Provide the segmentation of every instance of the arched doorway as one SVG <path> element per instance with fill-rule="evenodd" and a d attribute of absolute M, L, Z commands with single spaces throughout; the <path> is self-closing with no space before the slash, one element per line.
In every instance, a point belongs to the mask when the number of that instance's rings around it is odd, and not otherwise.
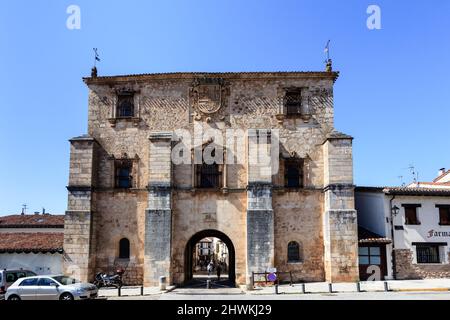
<path fill-rule="evenodd" d="M 228 280 L 227 282 L 229 286 L 235 286 L 235 250 L 233 244 L 231 240 L 228 236 L 221 232 L 217 230 L 210 229 L 201 231 L 192 236 L 187 243 L 185 251 L 185 285 L 191 283 L 193 280 L 193 272 L 194 264 L 193 257 L 196 244 L 200 242 L 200 240 L 210 237 L 220 239 L 226 246 L 228 250 Z"/>

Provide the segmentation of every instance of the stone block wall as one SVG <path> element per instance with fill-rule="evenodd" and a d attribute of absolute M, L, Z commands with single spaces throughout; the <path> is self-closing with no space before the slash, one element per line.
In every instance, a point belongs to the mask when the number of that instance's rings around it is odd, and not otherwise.
<path fill-rule="evenodd" d="M 402 280 L 403 279 L 416 279 L 439 278 L 450 278 L 450 263 L 434 264 L 413 264 L 413 252 L 408 249 L 395 249 L 393 253 L 395 258 L 396 270 L 396 279 Z M 450 259 L 450 252 L 449 257 Z"/>

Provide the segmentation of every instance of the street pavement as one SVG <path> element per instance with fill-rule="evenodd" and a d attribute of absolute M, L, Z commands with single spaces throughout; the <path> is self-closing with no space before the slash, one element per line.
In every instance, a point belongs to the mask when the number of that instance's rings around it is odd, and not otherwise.
<path fill-rule="evenodd" d="M 274 300 L 450 300 L 450 279 L 402 280 L 360 282 L 359 289 L 363 292 L 357 292 L 357 283 L 334 283 L 330 289 L 329 284 L 324 282 L 288 285 L 288 284 L 278 286 L 278 295 L 274 286 L 262 286 L 248 292 L 242 288 L 230 287 L 227 278 L 219 281 L 212 277 L 196 277 L 188 285 L 178 288 L 169 285 L 165 291 L 160 291 L 158 287 L 144 288 L 144 295 L 140 295 L 141 287 L 124 287 L 121 291 L 122 297 L 117 296 L 117 289 L 101 289 L 98 296 L 113 300 L 117 299 L 150 300 Z M 210 289 L 206 289 L 206 280 L 211 280 Z"/>

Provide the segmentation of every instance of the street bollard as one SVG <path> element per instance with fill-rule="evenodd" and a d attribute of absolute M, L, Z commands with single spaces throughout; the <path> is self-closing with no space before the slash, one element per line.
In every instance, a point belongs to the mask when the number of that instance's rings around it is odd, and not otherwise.
<path fill-rule="evenodd" d="M 361 289 L 360 282 L 357 282 L 356 284 L 357 288 L 357 292 L 361 292 Z"/>
<path fill-rule="evenodd" d="M 160 276 L 159 281 L 159 289 L 162 291 L 166 290 L 166 277 L 164 276 Z"/>
<path fill-rule="evenodd" d="M 332 287 L 332 283 L 328 283 L 329 294 L 330 293 L 332 293 L 333 292 Z"/>
<path fill-rule="evenodd" d="M 118 297 L 121 297 L 121 286 L 119 286 L 118 289 Z"/>
<path fill-rule="evenodd" d="M 249 276 L 248 278 L 247 285 L 247 290 L 249 290 L 249 291 L 254 289 L 253 276 Z"/>
<path fill-rule="evenodd" d="M 278 289 L 278 284 L 275 284 L 275 294 L 279 295 L 277 294 L 279 294 Z"/>
<path fill-rule="evenodd" d="M 303 283 L 302 282 L 301 287 L 302 293 L 305 294 L 306 293 L 305 290 L 305 284 Z"/>
<path fill-rule="evenodd" d="M 145 287 L 141 286 L 140 291 L 141 296 L 145 295 L 144 294 L 144 288 Z"/>
<path fill-rule="evenodd" d="M 206 282 L 206 288 L 209 289 L 211 288 L 211 280 L 208 279 Z"/>
<path fill-rule="evenodd" d="M 389 291 L 388 284 L 385 280 L 384 285 L 384 291 L 387 291 L 385 292 Z"/>

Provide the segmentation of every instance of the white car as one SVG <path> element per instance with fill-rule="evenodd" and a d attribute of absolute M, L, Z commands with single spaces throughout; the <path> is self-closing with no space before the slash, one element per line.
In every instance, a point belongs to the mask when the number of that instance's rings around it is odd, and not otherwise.
<path fill-rule="evenodd" d="M 19 279 L 8 288 L 5 296 L 6 300 L 76 300 L 93 299 L 97 297 L 98 289 L 95 285 L 88 283 L 82 283 L 75 279 L 64 275 L 57 275 L 53 276 L 39 276 L 27 277 Z"/>

